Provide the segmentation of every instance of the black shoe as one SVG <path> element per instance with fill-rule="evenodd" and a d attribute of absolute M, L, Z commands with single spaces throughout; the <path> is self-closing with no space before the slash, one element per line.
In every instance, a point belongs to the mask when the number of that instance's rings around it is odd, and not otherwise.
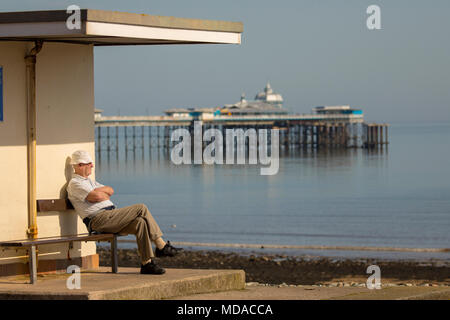
<path fill-rule="evenodd" d="M 181 248 L 177 248 L 173 247 L 170 243 L 170 241 L 168 241 L 164 247 L 165 248 L 161 249 L 156 248 L 155 253 L 156 257 L 163 257 L 167 256 L 172 257 L 179 253 L 177 252 L 184 250 Z"/>
<path fill-rule="evenodd" d="M 163 274 L 165 273 L 165 269 L 159 266 L 152 260 L 152 261 L 144 265 L 141 265 L 141 269 L 140 273 L 143 274 L 159 274 L 157 275 Z"/>

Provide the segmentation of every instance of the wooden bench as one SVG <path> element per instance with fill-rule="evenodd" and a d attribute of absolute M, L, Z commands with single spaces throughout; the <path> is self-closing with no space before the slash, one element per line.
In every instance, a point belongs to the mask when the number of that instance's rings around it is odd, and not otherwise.
<path fill-rule="evenodd" d="M 36 254 L 37 246 L 41 245 L 63 243 L 69 243 L 69 248 L 73 247 L 73 242 L 82 241 L 108 241 L 111 245 L 111 264 L 113 273 L 117 273 L 118 269 L 117 240 L 117 234 L 107 233 L 100 234 L 81 234 L 65 236 L 46 237 L 44 238 L 30 239 L 7 241 L 0 242 L 0 247 L 7 248 L 28 248 L 30 283 L 35 284 L 37 280 L 37 259 Z M 63 211 L 73 209 L 72 205 L 68 199 L 53 199 L 49 200 L 37 200 L 37 212 L 56 211 Z"/>

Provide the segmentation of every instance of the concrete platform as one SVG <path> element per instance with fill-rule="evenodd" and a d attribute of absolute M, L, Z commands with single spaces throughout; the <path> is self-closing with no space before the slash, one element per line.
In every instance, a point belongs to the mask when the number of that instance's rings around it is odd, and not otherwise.
<path fill-rule="evenodd" d="M 35 285 L 28 284 L 28 276 L 0 277 L 0 299 L 56 299 L 79 300 L 118 300 L 125 299 L 140 300 L 165 299 L 196 294 L 232 290 L 241 290 L 245 288 L 245 274 L 243 270 L 211 270 L 189 269 L 166 269 L 165 275 L 139 275 L 140 268 L 119 268 L 119 273 L 112 274 L 109 267 L 102 267 L 98 270 L 81 272 L 80 289 L 68 289 L 66 283 L 71 274 L 56 274 L 38 275 L 38 281 Z"/>

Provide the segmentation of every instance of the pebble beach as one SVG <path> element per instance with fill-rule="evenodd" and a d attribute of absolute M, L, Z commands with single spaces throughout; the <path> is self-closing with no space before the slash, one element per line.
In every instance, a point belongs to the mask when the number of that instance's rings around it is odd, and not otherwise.
<path fill-rule="evenodd" d="M 366 274 L 367 267 L 371 265 L 379 265 L 381 272 L 382 286 L 450 286 L 450 262 L 441 260 L 418 261 L 400 260 L 347 259 L 336 259 L 320 257 L 312 258 L 272 254 L 243 254 L 232 252 L 224 252 L 213 250 L 185 250 L 175 257 L 156 258 L 157 262 L 166 268 L 207 269 L 243 269 L 246 274 L 246 281 L 248 285 L 289 286 L 299 286 L 306 285 L 338 287 L 351 286 L 365 286 L 370 274 Z M 140 263 L 137 249 L 118 249 L 119 266 L 126 267 L 137 267 Z M 107 267 L 110 263 L 110 248 L 97 247 L 101 265 Z"/>

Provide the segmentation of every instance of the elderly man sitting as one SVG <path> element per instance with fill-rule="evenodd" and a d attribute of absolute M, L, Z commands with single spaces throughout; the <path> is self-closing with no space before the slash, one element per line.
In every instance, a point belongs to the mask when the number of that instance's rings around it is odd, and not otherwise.
<path fill-rule="evenodd" d="M 75 209 L 87 226 L 89 231 L 126 234 L 132 234 L 136 235 L 137 244 L 142 263 L 140 274 L 161 274 L 166 273 L 164 269 L 156 264 L 152 258 L 155 256 L 152 249 L 151 240 L 156 244 L 156 257 L 173 256 L 177 254 L 180 249 L 172 246 L 168 240 L 167 244 L 162 237 L 163 234 L 147 207 L 143 204 L 138 204 L 118 209 L 114 205 L 110 198 L 114 192 L 113 188 L 109 186 L 105 186 L 89 178 L 92 172 L 93 162 L 88 152 L 80 150 L 73 153 L 71 164 L 74 170 L 74 173 L 67 187 L 68 196 Z"/>

